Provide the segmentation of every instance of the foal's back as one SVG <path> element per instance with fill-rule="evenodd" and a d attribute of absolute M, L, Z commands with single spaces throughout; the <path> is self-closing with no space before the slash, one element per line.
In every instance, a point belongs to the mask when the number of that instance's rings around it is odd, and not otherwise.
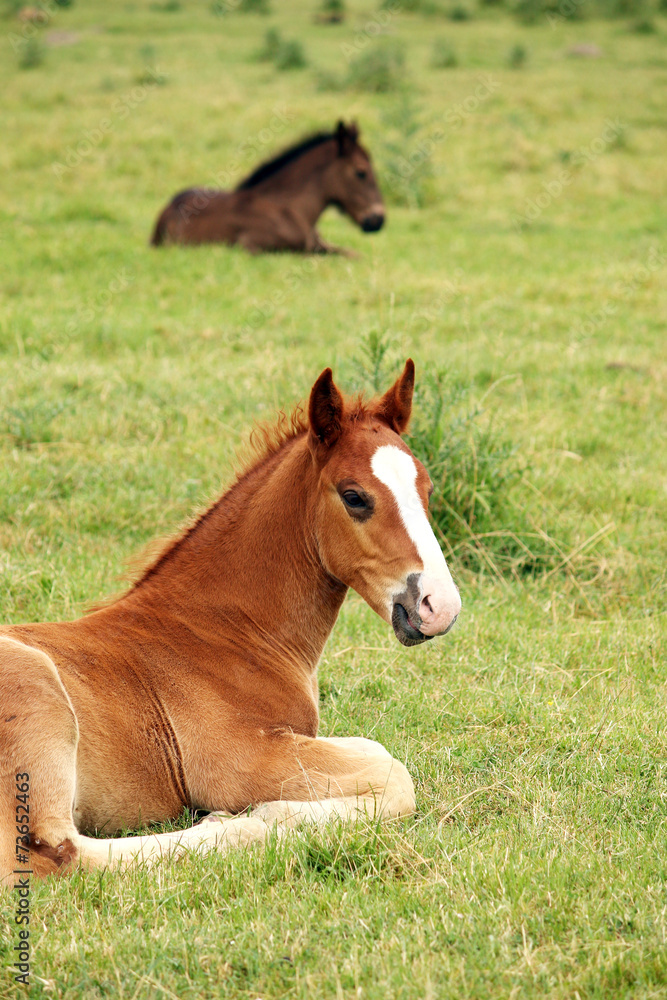
<path fill-rule="evenodd" d="M 242 227 L 242 219 L 236 219 L 234 210 L 238 202 L 237 193 L 203 188 L 191 188 L 177 194 L 159 216 L 150 241 L 154 247 L 169 242 L 193 244 L 215 241 L 230 243 L 236 243 Z"/>

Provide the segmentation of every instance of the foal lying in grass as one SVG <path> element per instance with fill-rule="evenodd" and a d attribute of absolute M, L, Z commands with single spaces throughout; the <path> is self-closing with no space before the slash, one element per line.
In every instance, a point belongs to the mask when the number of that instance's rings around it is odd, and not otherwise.
<path fill-rule="evenodd" d="M 368 152 L 359 144 L 356 124 L 347 126 L 341 121 L 334 132 L 313 135 L 261 165 L 233 191 L 193 188 L 178 193 L 158 217 L 151 240 L 153 246 L 169 243 L 196 244 L 210 242 L 237 243 L 251 252 L 284 251 L 315 253 L 348 253 L 325 242 L 316 229 L 317 221 L 328 206 L 334 205 L 351 218 L 365 232 L 375 232 L 383 226 L 385 218 L 384 206 Z"/>
<path fill-rule="evenodd" d="M 170 853 L 263 841 L 276 822 L 279 828 L 336 817 L 406 815 L 414 809 L 413 783 L 405 767 L 376 742 L 361 738 L 318 738 L 317 664 L 349 586 L 355 589 L 409 647 L 450 630 L 460 610 L 460 598 L 427 518 L 430 477 L 401 439 L 410 417 L 415 368 L 409 360 L 402 375 L 383 397 L 368 404 L 344 401 L 326 368 L 312 388 L 306 420 L 297 411 L 289 424 L 266 434 L 262 454 L 220 499 L 166 548 L 123 597 L 73 622 L 6 626 L 0 638 L 0 880 L 10 881 L 20 855 L 37 875 Z M 179 816 L 184 807 L 217 813 L 187 831 L 101 840 L 84 836 L 87 830 L 113 832 Z"/>

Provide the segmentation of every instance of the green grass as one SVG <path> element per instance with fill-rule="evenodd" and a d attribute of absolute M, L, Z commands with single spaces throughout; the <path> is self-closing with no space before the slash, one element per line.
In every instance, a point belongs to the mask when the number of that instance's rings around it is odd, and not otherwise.
<path fill-rule="evenodd" d="M 3 17 L 0 68 L 6 142 L 0 146 L 0 591 L 5 621 L 67 618 L 116 589 L 126 560 L 157 534 L 171 532 L 229 480 L 252 423 L 305 396 L 318 373 L 330 363 L 341 385 L 356 386 L 362 345 L 374 329 L 392 342 L 393 362 L 412 354 L 420 374 L 443 368 L 514 451 L 525 472 L 516 513 L 562 547 L 554 570 L 524 578 L 453 560 L 465 608 L 451 637 L 408 651 L 354 594 L 347 601 L 322 663 L 322 734 L 378 738 L 412 770 L 419 791 L 416 817 L 387 827 L 324 831 L 265 851 L 196 859 L 120 876 L 113 871 L 34 887 L 32 997 L 221 998 L 643 998 L 667 996 L 665 597 L 667 263 L 664 105 L 667 19 L 655 14 L 656 34 L 632 31 L 632 19 L 521 24 L 493 6 L 474 7 L 471 21 L 348 2 L 343 24 L 316 24 L 317 3 L 273 4 L 269 16 L 213 13 L 210 4 L 90 3 L 62 7 L 38 33 L 39 59 L 26 68 L 20 21 Z M 395 192 L 384 231 L 367 237 L 333 212 L 322 221 L 324 238 L 360 252 L 359 259 L 250 256 L 226 247 L 149 251 L 147 240 L 157 212 L 175 191 L 196 183 L 233 183 L 263 158 L 310 130 L 331 127 L 339 117 L 358 119 L 385 190 Z M 348 81 L 351 61 L 388 41 L 403 53 L 398 92 L 320 88 L 321 79 Z M 285 74 L 254 58 L 269 28 L 303 44 L 309 66 Z M 0 925 L 0 997 L 17 995 L 7 967 L 14 939 L 11 907 Z M 430 68 L 437 38 L 456 52 L 457 66 Z M 600 58 L 570 58 L 572 45 L 595 42 Z M 527 54 L 520 71 L 507 64 L 517 46 Z"/>

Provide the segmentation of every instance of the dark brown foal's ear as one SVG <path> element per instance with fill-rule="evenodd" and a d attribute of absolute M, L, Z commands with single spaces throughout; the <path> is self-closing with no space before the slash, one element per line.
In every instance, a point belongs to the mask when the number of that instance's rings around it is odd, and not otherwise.
<path fill-rule="evenodd" d="M 415 376 L 415 367 L 412 359 L 407 359 L 403 372 L 394 385 L 383 395 L 374 408 L 376 417 L 386 423 L 399 435 L 404 433 L 407 428 L 411 413 Z"/>
<path fill-rule="evenodd" d="M 358 129 L 356 123 L 351 123 L 350 126 L 346 126 L 343 120 L 339 120 L 334 135 L 338 144 L 338 155 L 341 156 L 350 152 L 357 141 L 358 137 Z"/>
<path fill-rule="evenodd" d="M 344 155 L 345 143 L 347 135 L 347 130 L 343 120 L 339 120 L 335 131 L 334 136 L 337 141 L 338 149 L 338 155 Z"/>
<path fill-rule="evenodd" d="M 331 368 L 327 368 L 321 374 L 315 383 L 311 391 L 309 403 L 309 422 L 311 435 L 315 442 L 330 447 L 335 443 L 340 436 L 342 429 L 342 421 L 344 405 L 342 396 L 333 381 Z"/>

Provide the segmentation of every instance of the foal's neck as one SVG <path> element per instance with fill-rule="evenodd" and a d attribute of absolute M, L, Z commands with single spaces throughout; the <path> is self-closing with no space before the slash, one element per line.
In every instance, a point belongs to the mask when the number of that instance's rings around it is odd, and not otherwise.
<path fill-rule="evenodd" d="M 320 561 L 313 523 L 316 476 L 305 434 L 301 434 L 261 461 L 245 475 L 215 504 L 203 518 L 157 561 L 126 599 L 164 607 L 194 630 L 216 635 L 219 641 L 233 640 L 235 647 L 250 649 L 254 657 L 273 666 L 315 670 L 348 588 L 329 575 Z"/>
<path fill-rule="evenodd" d="M 288 205 L 293 210 L 297 210 L 312 227 L 326 207 L 332 202 L 326 184 L 326 172 L 336 154 L 332 141 L 310 150 L 275 174 L 256 186 L 255 190 L 263 196 Z"/>

